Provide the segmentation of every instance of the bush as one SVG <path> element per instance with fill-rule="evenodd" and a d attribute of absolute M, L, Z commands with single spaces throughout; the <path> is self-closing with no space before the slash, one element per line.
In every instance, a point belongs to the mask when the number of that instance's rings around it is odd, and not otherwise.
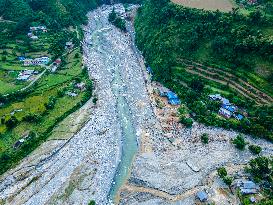
<path fill-rule="evenodd" d="M 229 186 L 231 185 L 233 180 L 232 177 L 228 176 L 227 176 L 223 178 L 224 183 Z"/>
<path fill-rule="evenodd" d="M 8 129 L 12 129 L 13 128 L 17 125 L 19 121 L 18 120 L 15 116 L 12 116 L 10 119 L 5 122 L 6 125 Z"/>
<path fill-rule="evenodd" d="M 94 200 L 92 200 L 87 204 L 90 205 L 95 205 L 96 204 Z"/>
<path fill-rule="evenodd" d="M 30 113 L 28 114 L 27 115 L 23 117 L 23 120 L 27 122 L 39 122 L 41 119 L 43 117 L 34 113 Z"/>
<path fill-rule="evenodd" d="M 48 103 L 46 103 L 44 104 L 47 110 L 53 109 L 55 105 L 56 101 L 56 98 L 54 97 L 50 97 Z"/>
<path fill-rule="evenodd" d="M 262 150 L 263 149 L 259 146 L 255 145 L 251 145 L 248 147 L 251 153 L 256 154 L 260 154 L 260 153 Z"/>
<path fill-rule="evenodd" d="M 220 178 L 223 178 L 227 176 L 227 172 L 225 168 L 223 167 L 221 167 L 217 169 L 217 172 Z"/>
<path fill-rule="evenodd" d="M 193 121 L 191 118 L 184 117 L 180 117 L 180 122 L 186 126 L 188 128 L 192 127 Z"/>
<path fill-rule="evenodd" d="M 203 133 L 201 136 L 201 139 L 202 143 L 207 144 L 208 144 L 209 138 L 208 139 L 208 134 L 207 133 Z"/>
<path fill-rule="evenodd" d="M 92 101 L 96 106 L 96 104 L 98 100 L 97 96 L 96 98 L 95 96 L 92 100 Z"/>
<path fill-rule="evenodd" d="M 6 56 L 2 56 L 1 60 L 4 62 L 8 59 L 7 58 Z"/>
<path fill-rule="evenodd" d="M 235 139 L 234 138 L 232 142 L 235 146 L 237 148 L 240 150 L 244 150 L 246 145 L 246 143 L 244 137 L 240 134 L 238 135 L 237 136 Z"/>

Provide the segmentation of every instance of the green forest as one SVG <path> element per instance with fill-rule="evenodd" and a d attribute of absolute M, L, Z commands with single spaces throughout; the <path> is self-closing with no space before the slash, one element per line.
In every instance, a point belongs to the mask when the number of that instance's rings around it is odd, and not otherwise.
<path fill-rule="evenodd" d="M 175 91 L 188 108 L 192 118 L 207 125 L 223 127 L 229 129 L 234 129 L 273 141 L 272 131 L 273 117 L 272 109 L 273 85 L 273 20 L 272 16 L 264 12 L 263 7 L 253 8 L 246 13 L 237 8 L 228 13 L 208 11 L 185 7 L 173 4 L 167 0 L 158 0 L 154 1 L 148 0 L 139 10 L 135 21 L 137 46 L 142 52 L 147 62 L 153 69 L 154 78 Z M 216 115 L 220 105 L 208 99 L 208 95 L 219 93 L 241 108 L 247 117 L 240 121 L 231 118 L 227 119 Z M 181 122 L 189 125 L 192 120 L 182 117 Z"/>
<path fill-rule="evenodd" d="M 33 22 L 43 24 L 53 29 L 59 29 L 65 26 L 69 26 L 78 24 L 83 22 L 86 18 L 85 14 L 91 9 L 96 7 L 100 3 L 96 0 L 58 0 L 60 1 L 52 0 L 0 0 L 0 15 L 3 19 L 17 22 L 17 28 L 20 30 L 24 30 L 27 24 L 31 24 Z M 24 25 L 24 27 L 20 26 Z"/>

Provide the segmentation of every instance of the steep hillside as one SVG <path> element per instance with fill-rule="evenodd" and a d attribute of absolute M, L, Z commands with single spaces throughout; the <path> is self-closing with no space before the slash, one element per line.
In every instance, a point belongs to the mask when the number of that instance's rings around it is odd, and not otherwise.
<path fill-rule="evenodd" d="M 85 15 L 88 10 L 97 6 L 99 2 L 98 0 L 0 0 L 0 15 L 3 19 L 15 21 L 21 23 L 26 21 L 30 23 L 33 21 L 42 23 L 48 26 L 57 28 L 65 26 L 74 25 L 82 22 L 86 19 Z"/>
<path fill-rule="evenodd" d="M 272 126 L 273 118 L 271 113 L 273 92 L 272 86 L 273 82 L 273 57 L 272 18 L 268 15 L 264 15 L 259 9 L 245 14 L 237 10 L 227 13 L 200 10 L 176 5 L 166 0 L 158 0 L 154 1 L 148 0 L 139 11 L 135 21 L 137 45 L 143 53 L 148 63 L 152 67 L 155 79 L 165 83 L 169 87 L 176 91 L 182 100 L 194 114 L 194 118 L 206 124 L 211 125 L 237 129 L 241 131 L 268 138 L 272 138 Z M 208 99 L 208 94 L 219 93 L 244 110 L 247 118 L 239 122 L 233 119 L 225 119 L 215 115 L 219 106 L 213 107 Z"/>

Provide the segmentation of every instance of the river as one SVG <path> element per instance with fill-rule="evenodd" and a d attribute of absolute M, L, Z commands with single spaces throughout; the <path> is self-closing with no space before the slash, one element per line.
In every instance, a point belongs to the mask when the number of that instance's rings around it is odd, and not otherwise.
<path fill-rule="evenodd" d="M 102 6 L 88 14 L 88 24 L 84 28 L 85 34 L 83 44 L 84 62 L 88 69 L 90 77 L 94 82 L 95 88 L 95 94 L 98 98 L 96 106 L 92 105 L 92 99 L 88 102 L 83 110 L 88 108 L 91 113 L 87 122 L 77 133 L 67 140 L 60 134 L 59 139 L 49 140 L 44 143 L 34 152 L 17 166 L 0 177 L 0 202 L 13 205 L 22 204 L 30 205 L 55 204 L 87 204 L 91 200 L 95 200 L 97 204 L 102 205 L 110 204 L 109 200 L 114 201 L 117 197 L 119 189 L 126 181 L 130 175 L 130 168 L 137 152 L 141 136 L 150 132 L 150 126 L 156 123 L 143 75 L 144 67 L 140 65 L 139 59 L 134 50 L 130 35 L 123 33 L 108 22 L 108 14 L 112 11 L 112 6 Z M 117 10 L 124 10 L 123 5 L 115 5 Z"/>

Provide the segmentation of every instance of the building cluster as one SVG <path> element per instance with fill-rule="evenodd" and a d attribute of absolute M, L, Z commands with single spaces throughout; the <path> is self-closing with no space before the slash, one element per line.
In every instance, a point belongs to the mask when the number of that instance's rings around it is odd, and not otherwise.
<path fill-rule="evenodd" d="M 71 97 L 75 97 L 78 96 L 78 92 L 81 92 L 85 90 L 86 88 L 86 84 L 83 82 L 78 83 L 74 84 L 74 88 L 77 89 L 72 91 L 67 91 L 66 94 Z"/>
<path fill-rule="evenodd" d="M 24 70 L 20 72 L 17 78 L 17 80 L 23 81 L 27 81 L 28 80 L 34 75 L 38 74 L 38 71 L 32 70 Z"/>
<path fill-rule="evenodd" d="M 238 189 L 241 193 L 241 194 L 245 195 L 252 194 L 257 194 L 259 192 L 260 188 L 259 186 L 252 181 L 250 180 L 240 179 L 233 181 L 233 185 L 232 185 L 234 190 Z"/>
<path fill-rule="evenodd" d="M 214 101 L 218 101 L 221 102 L 221 106 L 219 110 L 218 114 L 226 118 L 230 118 L 233 117 L 239 121 L 243 119 L 245 117 L 242 114 L 238 113 L 238 107 L 235 105 L 231 104 L 229 100 L 223 97 L 219 94 L 215 94 L 213 95 L 209 95 L 209 98 Z"/>
<path fill-rule="evenodd" d="M 253 203 L 257 202 L 257 200 L 254 196 L 259 193 L 260 189 L 260 188 L 257 184 L 250 180 L 244 179 L 237 179 L 236 181 L 235 179 L 231 186 L 233 193 L 237 193 L 238 190 L 242 195 L 250 195 L 250 199 L 251 203 Z M 203 190 L 196 192 L 196 199 L 197 199 L 201 202 L 207 202 L 209 201 L 209 197 L 208 193 L 204 190 Z"/>
<path fill-rule="evenodd" d="M 27 34 L 29 38 L 31 38 L 33 40 L 37 40 L 38 38 L 37 33 L 40 32 L 47 32 L 47 30 L 46 26 L 38 26 L 36 27 L 30 27 L 29 30 L 28 34 Z"/>

